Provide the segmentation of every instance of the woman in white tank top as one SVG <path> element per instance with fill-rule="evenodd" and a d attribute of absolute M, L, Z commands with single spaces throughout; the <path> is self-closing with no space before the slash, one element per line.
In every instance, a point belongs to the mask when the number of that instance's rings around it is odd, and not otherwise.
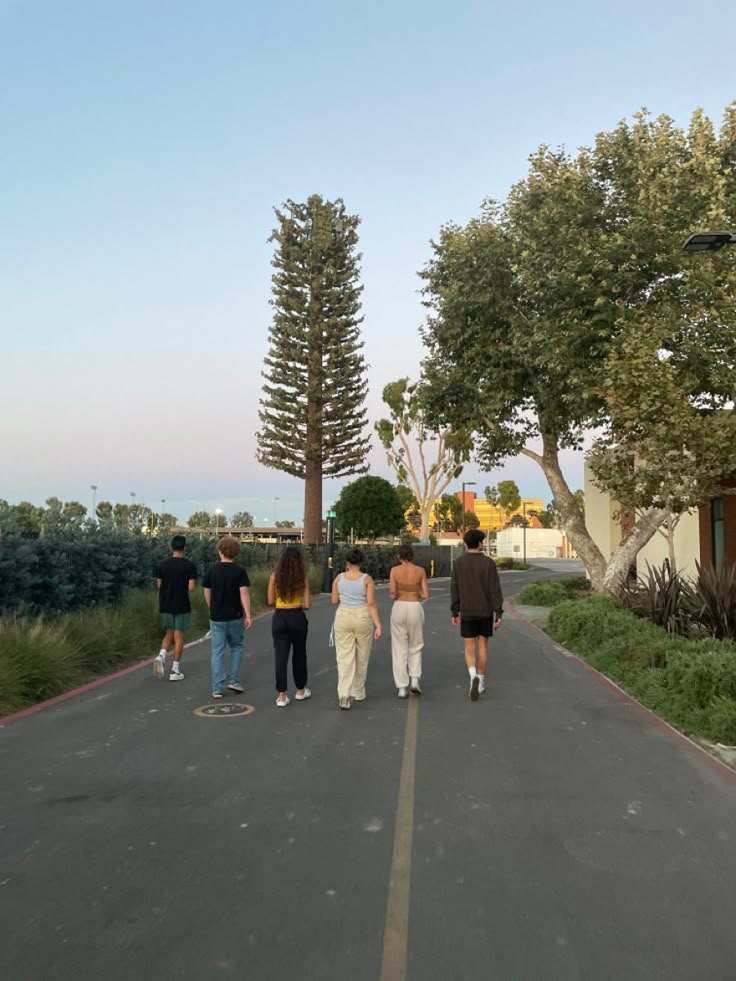
<path fill-rule="evenodd" d="M 341 710 L 350 709 L 352 702 L 365 700 L 366 695 L 365 686 L 368 664 L 373 640 L 378 640 L 381 635 L 381 626 L 375 601 L 374 583 L 371 577 L 361 572 L 360 567 L 365 557 L 359 549 L 353 549 L 346 555 L 346 571 L 337 576 L 332 586 L 332 603 L 338 606 L 335 617 L 334 632 L 338 677 L 338 703 Z"/>

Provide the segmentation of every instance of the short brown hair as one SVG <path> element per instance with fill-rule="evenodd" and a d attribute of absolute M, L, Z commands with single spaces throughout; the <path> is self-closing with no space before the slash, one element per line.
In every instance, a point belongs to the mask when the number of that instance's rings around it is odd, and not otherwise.
<path fill-rule="evenodd" d="M 412 548 L 410 544 L 402 544 L 398 550 L 398 556 L 399 560 L 404 560 L 412 562 L 414 558 L 414 553 Z"/>
<path fill-rule="evenodd" d="M 241 549 L 240 543 L 235 537 L 229 536 L 224 536 L 218 543 L 218 552 L 226 558 L 233 559 L 237 557 Z"/>

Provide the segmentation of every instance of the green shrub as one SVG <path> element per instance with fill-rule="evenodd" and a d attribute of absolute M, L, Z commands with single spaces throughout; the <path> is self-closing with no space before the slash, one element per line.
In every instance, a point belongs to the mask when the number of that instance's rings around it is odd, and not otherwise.
<path fill-rule="evenodd" d="M 627 584 L 624 595 L 624 603 L 637 616 L 647 619 L 671 633 L 681 634 L 687 636 L 689 632 L 689 620 L 685 608 L 686 601 L 691 589 L 680 573 L 672 571 L 669 561 L 665 560 L 661 567 L 653 567 L 647 562 L 645 575 L 640 575 L 634 583 Z"/>
<path fill-rule="evenodd" d="M 712 636 L 721 639 L 736 640 L 736 564 L 723 561 L 717 569 L 701 567 L 697 562 L 697 578 L 692 587 L 685 596 L 684 606 L 687 613 L 693 621 L 698 624 Z"/>
<path fill-rule="evenodd" d="M 0 692 L 0 703 L 5 711 L 33 702 L 49 698 L 62 692 L 77 682 L 82 675 L 83 657 L 81 649 L 66 634 L 63 625 L 46 623 L 42 618 L 32 621 L 13 620 L 0 622 L 0 677 L 4 685 Z"/>
<path fill-rule="evenodd" d="M 598 669 L 620 683 L 643 703 L 686 731 L 730 744 L 736 743 L 736 644 L 711 639 L 695 641 L 671 634 L 650 622 L 636 617 L 610 597 L 594 595 L 587 599 L 561 603 L 552 609 L 546 629 L 555 640 L 582 656 Z"/>
<path fill-rule="evenodd" d="M 552 607 L 568 599 L 569 595 L 568 591 L 562 583 L 554 580 L 541 580 L 526 585 L 519 595 L 519 602 L 524 605 L 535 606 Z"/>

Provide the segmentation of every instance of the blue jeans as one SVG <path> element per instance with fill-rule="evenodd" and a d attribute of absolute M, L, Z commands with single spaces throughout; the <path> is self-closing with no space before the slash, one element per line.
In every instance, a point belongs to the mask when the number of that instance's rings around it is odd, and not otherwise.
<path fill-rule="evenodd" d="M 243 617 L 236 620 L 217 622 L 210 620 L 211 638 L 212 693 L 223 693 L 226 684 L 238 682 L 240 666 L 244 651 L 244 641 L 245 625 Z M 230 657 L 229 672 L 225 671 L 225 652 L 228 645 L 230 649 Z"/>

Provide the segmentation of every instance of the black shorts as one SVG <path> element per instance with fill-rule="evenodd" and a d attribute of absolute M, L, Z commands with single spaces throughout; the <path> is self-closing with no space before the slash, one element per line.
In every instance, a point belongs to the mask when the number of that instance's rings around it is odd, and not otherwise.
<path fill-rule="evenodd" d="M 490 638 L 493 634 L 493 617 L 472 618 L 461 617 L 460 625 L 462 638 L 472 638 L 481 637 Z"/>

